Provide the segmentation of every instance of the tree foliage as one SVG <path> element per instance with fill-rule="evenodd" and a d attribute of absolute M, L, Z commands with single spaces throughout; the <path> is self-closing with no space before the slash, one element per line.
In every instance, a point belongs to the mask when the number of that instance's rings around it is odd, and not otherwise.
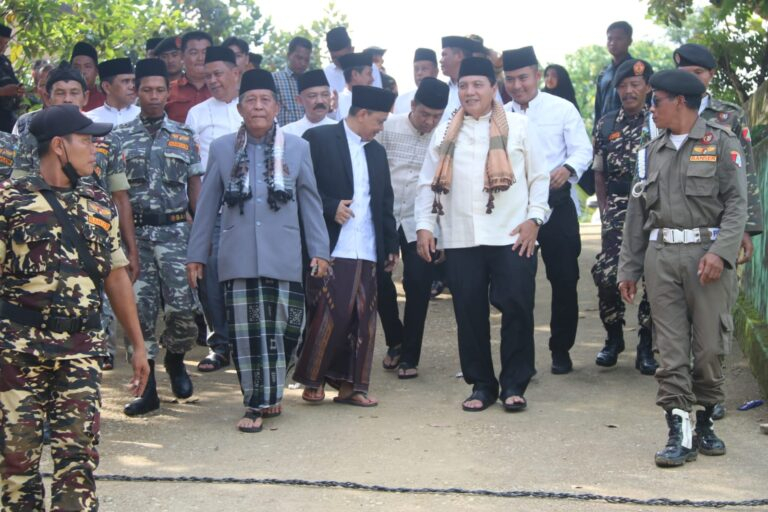
<path fill-rule="evenodd" d="M 271 19 L 263 18 L 256 0 L 179 0 L 179 8 L 183 10 L 186 18 L 191 25 L 210 34 L 214 40 L 219 42 L 228 37 L 233 36 L 241 38 L 253 46 L 259 46 L 271 29 Z"/>

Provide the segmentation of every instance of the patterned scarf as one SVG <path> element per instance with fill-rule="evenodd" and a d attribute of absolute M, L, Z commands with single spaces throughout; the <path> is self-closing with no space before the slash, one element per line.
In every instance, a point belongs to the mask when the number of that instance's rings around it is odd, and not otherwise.
<path fill-rule="evenodd" d="M 505 112 L 501 105 L 493 100 L 492 111 L 489 123 L 490 129 L 489 147 L 485 163 L 484 184 L 483 191 L 489 193 L 489 199 L 486 205 L 486 214 L 492 213 L 494 206 L 494 192 L 506 191 L 516 181 L 506 150 L 509 130 Z M 463 108 L 459 108 L 452 118 L 447 127 L 445 136 L 438 149 L 440 160 L 431 187 L 435 194 L 432 212 L 440 215 L 444 215 L 443 207 L 439 195 L 449 193 L 452 184 L 453 158 L 456 146 L 456 142 L 464 120 L 465 112 Z"/>
<path fill-rule="evenodd" d="M 294 198 L 292 189 L 286 187 L 285 180 L 288 170 L 283 161 L 284 151 L 284 135 L 275 122 L 266 136 L 265 167 L 264 177 L 268 188 L 268 204 L 272 210 L 279 211 L 281 203 L 285 204 Z M 252 197 L 250 185 L 246 186 L 249 169 L 249 162 L 247 148 L 247 135 L 245 124 L 242 124 L 236 135 L 235 148 L 236 157 L 225 196 L 225 201 L 230 207 L 239 204 L 241 215 L 244 211 L 243 208 L 244 202 Z M 280 173 L 274 170 L 280 168 Z"/>

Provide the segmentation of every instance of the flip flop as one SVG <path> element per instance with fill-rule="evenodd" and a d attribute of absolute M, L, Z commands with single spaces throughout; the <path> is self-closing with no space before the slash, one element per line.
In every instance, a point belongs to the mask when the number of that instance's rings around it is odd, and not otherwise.
<path fill-rule="evenodd" d="M 262 431 L 263 427 L 263 421 L 262 424 L 257 427 L 249 427 L 237 426 L 238 430 L 245 433 L 257 433 Z M 251 420 L 255 420 L 263 417 L 260 411 L 246 410 L 243 418 Z"/>
<path fill-rule="evenodd" d="M 197 366 L 197 371 L 204 373 L 217 371 L 224 367 L 229 366 L 230 362 L 229 357 L 214 351 L 210 351 L 207 356 L 200 361 Z M 201 365 L 210 365 L 210 368 L 202 368 Z"/>
<path fill-rule="evenodd" d="M 367 393 L 358 391 L 353 393 L 346 397 L 336 397 L 332 399 L 335 403 L 354 406 L 368 408 L 377 406 L 379 402 L 367 403 L 363 403 L 359 401 L 354 399 L 354 397 L 359 395 L 367 399 Z"/>
<path fill-rule="evenodd" d="M 262 409 L 264 410 L 261 410 L 261 417 L 265 419 L 272 418 L 274 418 L 280 416 L 282 412 L 282 410 L 280 410 L 276 412 L 266 412 L 266 409 Z"/>
<path fill-rule="evenodd" d="M 399 365 L 402 347 L 401 344 L 393 347 L 389 347 L 386 354 L 390 359 L 390 363 L 389 365 L 382 361 L 382 365 L 385 370 L 392 370 L 396 369 Z"/>
<path fill-rule="evenodd" d="M 467 412 L 479 412 L 483 411 L 495 403 L 496 399 L 491 400 L 484 391 L 480 390 L 474 390 L 471 395 L 462 402 L 462 409 Z M 476 408 L 468 407 L 463 404 L 472 400 L 479 400 L 482 404 L 481 408 Z"/>
<path fill-rule="evenodd" d="M 418 372 L 410 374 L 404 372 L 408 370 L 417 370 L 416 367 L 408 363 L 400 363 L 398 370 L 398 379 L 402 380 L 413 379 L 418 377 Z"/>
<path fill-rule="evenodd" d="M 502 400 L 503 409 L 507 412 L 519 412 L 524 410 L 527 406 L 527 400 L 521 396 L 523 402 L 514 402 L 510 404 L 506 403 L 506 399 Z"/>
<path fill-rule="evenodd" d="M 324 390 L 320 398 L 309 398 L 308 392 L 313 391 L 315 391 L 320 388 L 306 388 L 302 394 L 302 399 L 305 401 L 312 403 L 319 403 L 323 402 L 325 398 L 325 395 Z"/>

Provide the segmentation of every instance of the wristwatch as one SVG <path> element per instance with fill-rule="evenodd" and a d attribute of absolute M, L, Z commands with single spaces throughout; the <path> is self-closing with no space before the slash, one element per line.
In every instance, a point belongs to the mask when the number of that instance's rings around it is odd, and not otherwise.
<path fill-rule="evenodd" d="M 578 175 L 577 174 L 575 170 L 571 165 L 567 164 L 563 164 L 564 169 L 565 168 L 569 171 L 570 175 L 574 177 Z"/>
<path fill-rule="evenodd" d="M 544 223 L 543 219 L 539 218 L 532 218 L 528 219 L 531 220 L 539 227 L 541 227 L 543 224 Z"/>

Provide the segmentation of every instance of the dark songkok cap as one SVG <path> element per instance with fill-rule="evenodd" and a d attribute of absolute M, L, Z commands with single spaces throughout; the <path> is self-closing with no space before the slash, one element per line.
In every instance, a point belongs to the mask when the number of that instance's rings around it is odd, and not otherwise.
<path fill-rule="evenodd" d="M 334 52 L 351 46 L 351 40 L 347 32 L 346 27 L 335 27 L 326 34 L 326 42 L 329 51 Z"/>
<path fill-rule="evenodd" d="M 451 47 L 457 47 L 463 50 L 466 55 L 464 56 L 468 56 L 474 52 L 483 51 L 482 45 L 477 42 L 467 37 L 459 36 L 447 36 L 442 38 L 442 48 Z"/>
<path fill-rule="evenodd" d="M 176 36 L 171 36 L 173 37 L 168 37 L 160 41 L 154 50 L 156 57 L 164 53 L 173 51 L 180 50 L 180 38 Z"/>
<path fill-rule="evenodd" d="M 676 96 L 680 95 L 687 96 L 700 96 L 704 93 L 706 89 L 703 83 L 692 73 L 677 69 L 673 70 L 665 70 L 655 73 L 650 79 L 650 84 L 654 90 L 659 90 L 664 91 Z"/>
<path fill-rule="evenodd" d="M 301 75 L 297 78 L 298 86 L 298 92 L 300 93 L 308 88 L 324 86 L 329 87 L 329 83 L 324 71 L 321 69 L 316 69 L 314 70 L 310 70 Z"/>
<path fill-rule="evenodd" d="M 496 75 L 494 71 L 493 65 L 490 60 L 484 57 L 466 57 L 461 62 L 458 78 L 460 79 L 465 76 L 487 76 L 492 85 L 496 84 Z"/>
<path fill-rule="evenodd" d="M 4 24 L 0 24 L 0 37 L 3 37 L 10 38 L 12 34 L 12 29 Z"/>
<path fill-rule="evenodd" d="M 414 62 L 421 61 L 429 61 L 436 65 L 437 63 L 436 53 L 434 50 L 425 48 L 417 48 L 414 55 Z"/>
<path fill-rule="evenodd" d="M 77 106 L 68 104 L 50 106 L 41 110 L 33 119 L 30 124 L 29 130 L 39 143 L 46 142 L 57 136 L 63 136 L 73 134 L 80 134 L 98 136 L 103 136 L 110 132 L 113 126 L 111 123 L 96 123 L 81 113 Z"/>
<path fill-rule="evenodd" d="M 352 86 L 352 106 L 372 111 L 385 112 L 389 112 L 393 106 L 396 96 L 390 91 L 381 88 L 370 86 Z"/>
<path fill-rule="evenodd" d="M 414 99 L 428 108 L 441 110 L 446 108 L 449 96 L 449 86 L 440 80 L 430 77 L 425 77 L 422 80 L 415 94 Z"/>
<path fill-rule="evenodd" d="M 372 58 L 371 54 L 361 53 L 351 53 L 339 57 L 338 60 L 343 70 L 357 67 L 372 66 Z"/>
<path fill-rule="evenodd" d="M 123 74 L 133 74 L 134 70 L 133 66 L 129 58 L 118 58 L 105 61 L 98 64 L 98 69 L 99 79 L 102 81 L 108 78 Z"/>
<path fill-rule="evenodd" d="M 205 59 L 205 63 L 208 63 L 220 61 L 228 62 L 234 65 L 236 64 L 236 59 L 233 51 L 229 47 L 215 46 L 211 46 L 206 49 Z"/>
<path fill-rule="evenodd" d="M 94 60 L 94 62 L 98 63 L 98 56 L 97 51 L 94 46 L 86 42 L 82 41 L 77 43 L 76 43 L 73 49 L 70 60 L 71 61 L 76 57 L 82 55 L 90 57 Z"/>
<path fill-rule="evenodd" d="M 150 76 L 159 76 L 168 79 L 168 73 L 166 65 L 164 61 L 158 58 L 149 58 L 137 61 L 135 69 L 135 81 L 137 85 L 137 89 L 142 78 Z"/>
<path fill-rule="evenodd" d="M 367 48 L 363 50 L 363 53 L 369 54 L 373 56 L 378 55 L 383 56 L 386 52 L 387 50 L 376 46 L 372 46 Z"/>
<path fill-rule="evenodd" d="M 253 69 L 245 72 L 242 76 L 240 85 L 239 96 L 250 90 L 270 90 L 276 93 L 277 91 L 274 79 L 271 73 L 262 69 Z"/>
<path fill-rule="evenodd" d="M 145 50 L 147 51 L 154 50 L 157 46 L 163 39 L 162 37 L 154 37 L 147 39 L 147 40 L 145 44 Z"/>
<path fill-rule="evenodd" d="M 673 57 L 677 67 L 688 66 L 699 66 L 710 70 L 716 68 L 716 60 L 710 51 L 704 46 L 697 44 L 689 43 L 681 46 L 673 52 Z"/>
<path fill-rule="evenodd" d="M 525 67 L 538 65 L 538 61 L 532 46 L 529 46 L 511 50 L 506 50 L 502 53 L 503 65 L 504 71 L 513 71 Z"/>
<path fill-rule="evenodd" d="M 653 72 L 652 66 L 646 61 L 638 59 L 629 59 L 620 64 L 615 73 L 612 85 L 615 88 L 619 86 L 624 79 L 635 76 L 642 76 L 647 84 Z"/>

